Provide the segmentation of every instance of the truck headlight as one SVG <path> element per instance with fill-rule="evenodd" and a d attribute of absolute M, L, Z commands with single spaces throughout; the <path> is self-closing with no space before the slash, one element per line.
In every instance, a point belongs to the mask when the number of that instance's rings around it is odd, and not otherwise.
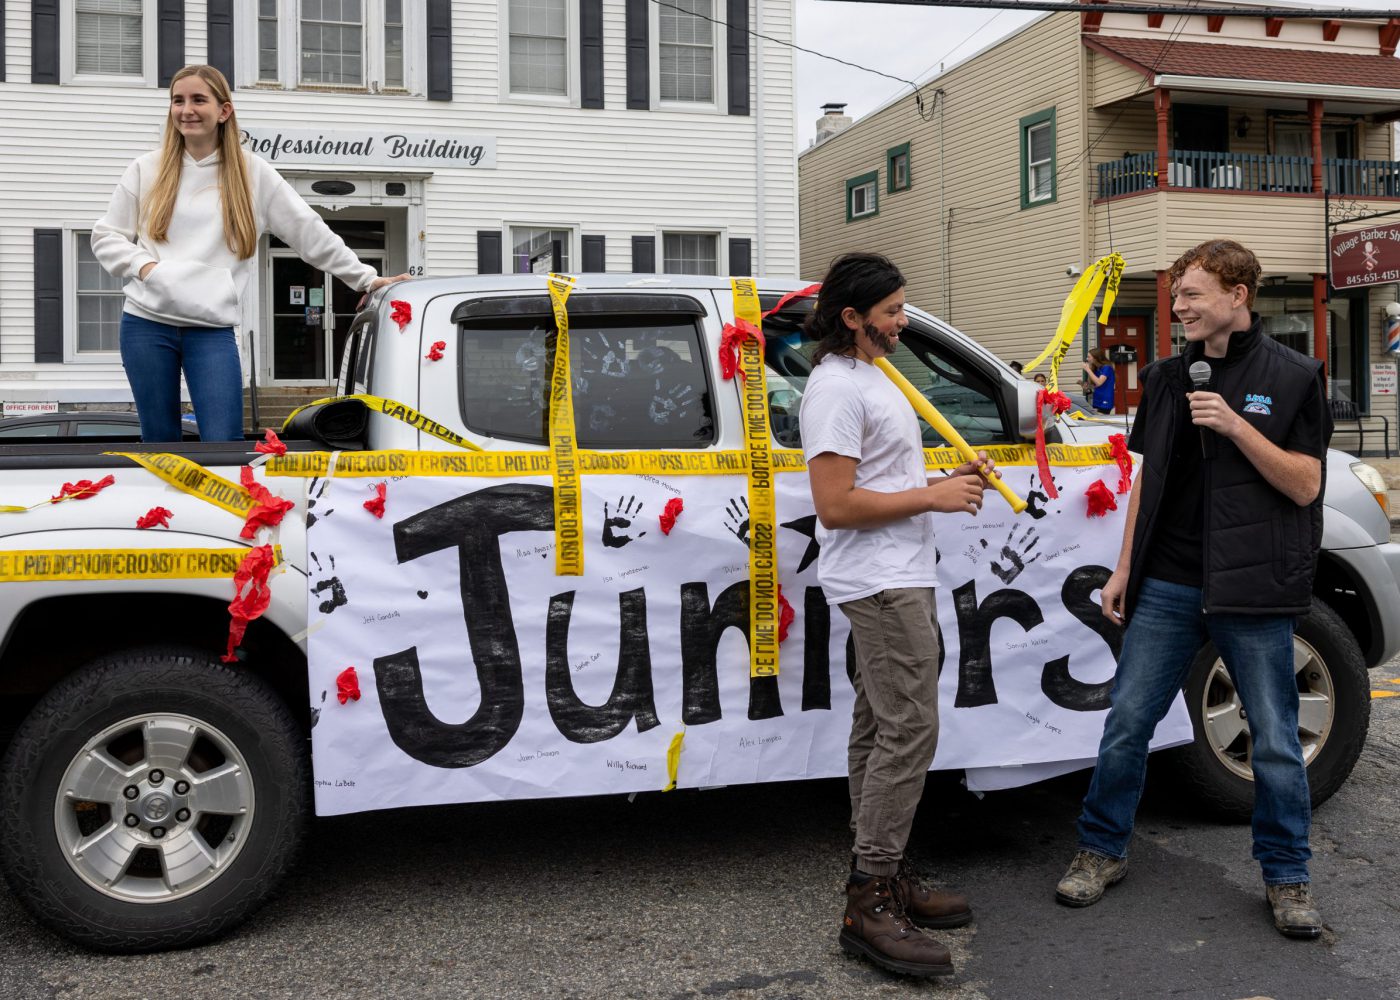
<path fill-rule="evenodd" d="M 1352 462 L 1349 467 L 1352 472 L 1376 500 L 1389 520 L 1387 483 L 1380 472 L 1372 466 L 1363 462 Z"/>

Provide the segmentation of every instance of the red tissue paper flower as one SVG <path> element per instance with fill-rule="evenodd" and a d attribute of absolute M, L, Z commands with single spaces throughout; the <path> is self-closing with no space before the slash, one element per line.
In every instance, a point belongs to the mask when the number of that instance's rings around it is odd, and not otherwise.
<path fill-rule="evenodd" d="M 264 526 L 270 527 L 278 525 L 286 513 L 295 507 L 295 503 L 273 495 L 266 487 L 256 481 L 251 468 L 245 465 L 240 472 L 241 483 L 251 495 L 255 503 L 247 515 L 240 537 L 247 539 L 253 538 L 258 528 Z"/>
<path fill-rule="evenodd" d="M 377 518 L 383 519 L 385 509 L 385 503 L 387 484 L 383 481 L 374 486 L 377 496 L 363 503 L 364 508 L 373 514 Z"/>
<path fill-rule="evenodd" d="M 677 497 L 668 500 L 660 517 L 660 528 L 664 535 L 669 535 L 675 524 L 677 518 L 683 511 L 684 507 L 682 498 Z"/>
<path fill-rule="evenodd" d="M 1113 494 L 1102 480 L 1097 480 L 1084 492 L 1087 499 L 1087 517 L 1104 517 L 1108 511 L 1117 511 L 1117 505 Z"/>
<path fill-rule="evenodd" d="M 731 380 L 737 372 L 742 380 L 746 380 L 746 376 L 740 367 L 739 358 L 740 345 L 751 338 L 759 346 L 760 355 L 764 348 L 764 338 L 759 328 L 739 317 L 733 322 L 724 326 L 719 351 L 719 362 L 723 380 Z"/>
<path fill-rule="evenodd" d="M 288 449 L 272 428 L 265 428 L 265 440 L 256 444 L 254 450 L 259 453 L 281 456 L 286 454 Z"/>
<path fill-rule="evenodd" d="M 352 665 L 343 671 L 336 677 L 337 695 L 338 702 L 343 705 L 350 701 L 359 701 L 361 696 L 356 669 Z"/>
<path fill-rule="evenodd" d="M 425 356 L 428 360 L 435 361 L 441 360 L 444 356 L 444 352 L 446 345 L 446 341 L 437 341 L 431 345 L 429 353 Z"/>
<path fill-rule="evenodd" d="M 50 502 L 58 502 L 65 499 L 84 499 L 92 497 L 102 490 L 114 484 L 114 476 L 108 475 L 96 482 L 89 480 L 81 480 L 75 483 L 64 483 L 58 495 L 51 497 Z"/>
<path fill-rule="evenodd" d="M 236 661 L 235 651 L 241 643 L 249 623 L 262 615 L 268 609 L 271 593 L 267 582 L 269 573 L 275 562 L 275 556 L 271 545 L 262 545 L 250 549 L 241 562 L 233 577 L 235 596 L 228 606 L 230 621 L 227 651 L 220 659 L 226 663 Z"/>
<path fill-rule="evenodd" d="M 1125 435 L 1118 433 L 1110 436 L 1109 441 L 1111 454 L 1118 466 L 1120 475 L 1116 490 L 1119 495 L 1126 492 L 1131 488 L 1133 460 L 1128 450 Z"/>
<path fill-rule="evenodd" d="M 1038 470 L 1048 499 L 1058 499 L 1059 495 L 1050 472 L 1044 432 L 1044 410 L 1047 405 L 1051 406 L 1054 414 L 1059 414 L 1068 410 L 1073 405 L 1069 397 L 1062 393 L 1042 389 L 1037 392 L 1036 413 L 1036 436 L 1035 453 Z"/>
<path fill-rule="evenodd" d="M 136 525 L 138 529 L 158 527 L 170 528 L 168 519 L 173 516 L 173 512 L 160 506 L 154 506 L 145 514 L 138 518 Z"/>
<path fill-rule="evenodd" d="M 787 638 L 790 626 L 795 621 L 795 612 L 791 605 L 783 595 L 781 585 L 778 589 L 778 597 L 780 610 L 779 619 L 778 639 L 780 644 Z"/>
<path fill-rule="evenodd" d="M 412 317 L 411 304 L 402 300 L 390 300 L 391 311 L 390 319 L 397 324 L 401 333 L 411 321 Z"/>

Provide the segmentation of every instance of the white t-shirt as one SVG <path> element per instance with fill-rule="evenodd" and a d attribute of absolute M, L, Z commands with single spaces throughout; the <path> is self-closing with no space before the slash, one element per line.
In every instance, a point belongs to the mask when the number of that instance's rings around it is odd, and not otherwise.
<path fill-rule="evenodd" d="M 915 411 L 896 386 L 874 365 L 855 359 L 828 354 L 812 372 L 800 405 L 800 426 L 806 460 L 827 452 L 857 459 L 855 487 L 879 492 L 892 493 L 927 485 L 921 436 Z M 932 513 L 925 513 L 870 529 L 826 529 L 817 523 L 816 538 L 819 543 L 818 577 L 829 604 L 840 604 L 894 588 L 937 586 L 935 541 Z"/>

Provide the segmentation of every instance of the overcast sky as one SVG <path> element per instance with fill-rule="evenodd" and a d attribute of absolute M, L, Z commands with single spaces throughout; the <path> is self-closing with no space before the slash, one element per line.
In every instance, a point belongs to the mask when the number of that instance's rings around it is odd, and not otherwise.
<path fill-rule="evenodd" d="M 797 44 L 919 83 L 938 72 L 940 61 L 952 66 L 1033 19 L 1036 14 L 1011 10 L 973 10 L 831 0 L 797 0 Z M 797 52 L 797 115 L 799 152 L 807 148 L 815 134 L 815 124 L 823 104 L 830 102 L 847 103 L 847 113 L 855 119 L 874 111 L 898 95 L 910 93 L 911 88 L 898 82 L 803 53 Z M 1400 7 L 1396 0 L 1355 0 L 1332 6 L 1382 11 Z"/>

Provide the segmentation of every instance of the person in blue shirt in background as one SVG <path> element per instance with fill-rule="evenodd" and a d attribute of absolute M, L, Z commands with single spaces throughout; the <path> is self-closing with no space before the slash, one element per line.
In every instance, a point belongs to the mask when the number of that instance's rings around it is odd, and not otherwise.
<path fill-rule="evenodd" d="M 1093 410 L 1101 414 L 1111 414 L 1115 407 L 1115 370 L 1108 358 L 1106 350 L 1102 347 L 1094 347 L 1089 352 L 1089 360 L 1083 363 L 1086 395 L 1091 395 L 1090 403 Z"/>

